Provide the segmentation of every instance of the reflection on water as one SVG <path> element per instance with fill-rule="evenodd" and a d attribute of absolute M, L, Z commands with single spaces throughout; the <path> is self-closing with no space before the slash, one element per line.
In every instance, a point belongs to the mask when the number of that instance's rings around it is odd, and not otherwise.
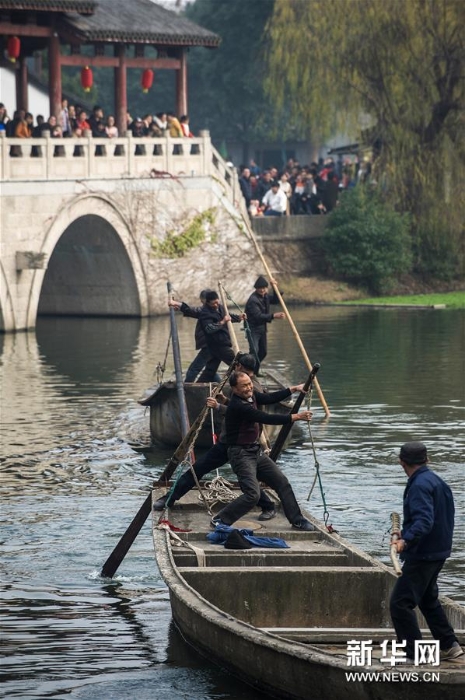
<path fill-rule="evenodd" d="M 160 450 L 145 456 L 132 450 L 128 442 L 149 442 L 148 415 L 135 401 L 154 380 L 156 365 L 164 361 L 169 330 L 169 319 L 47 319 L 41 319 L 36 333 L 0 336 L 2 376 L 1 473 L 1 573 L 4 693 L 7 698 L 73 698 L 83 700 L 166 698 L 252 700 L 262 697 L 191 653 L 171 626 L 168 594 L 154 563 L 148 524 L 144 528 L 112 583 L 100 580 L 97 572 L 144 499 L 154 476 L 160 472 L 171 452 Z M 432 465 L 453 487 L 458 511 L 454 555 L 442 577 L 442 591 L 464 603 L 465 531 L 463 478 L 465 397 L 465 314 L 461 312 L 327 308 L 299 308 L 292 314 L 312 361 L 322 363 L 319 380 L 333 415 L 326 420 L 316 395 L 312 398 L 315 415 L 312 429 L 332 524 L 344 535 L 369 552 L 387 561 L 389 513 L 400 509 L 405 479 L 395 456 L 400 443 L 415 437 L 428 443 Z M 296 382 L 304 380 L 308 372 L 285 321 L 271 324 L 268 363 Z M 304 504 L 315 474 L 310 437 L 302 429 L 280 461 Z M 193 322 L 179 318 L 180 345 L 186 365 L 193 352 Z M 317 486 L 308 504 L 313 513 L 322 518 L 322 499 Z M 168 355 L 166 376 L 172 372 L 172 359 Z"/>

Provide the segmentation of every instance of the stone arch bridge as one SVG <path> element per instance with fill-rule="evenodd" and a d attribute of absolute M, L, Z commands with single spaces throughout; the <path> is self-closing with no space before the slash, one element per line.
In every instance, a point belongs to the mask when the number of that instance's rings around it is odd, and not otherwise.
<path fill-rule="evenodd" d="M 20 139 L 0 138 L 0 202 L 1 208 L 0 331 L 17 331 L 33 328 L 39 315 L 148 316 L 166 312 L 166 282 L 170 278 L 177 296 L 194 300 L 201 288 L 215 285 L 219 279 L 234 281 L 235 292 L 243 299 L 250 290 L 258 264 L 252 243 L 243 232 L 241 218 L 245 215 L 236 175 L 223 161 L 212 145 L 207 131 L 199 137 L 188 139 L 135 139 L 130 136 L 113 140 L 103 139 Z"/>
<path fill-rule="evenodd" d="M 149 316 L 167 313 L 166 281 L 171 280 L 176 297 L 194 301 L 203 287 L 215 287 L 220 279 L 240 304 L 246 300 L 258 275 L 265 272 L 244 224 L 247 215 L 235 171 L 229 168 L 212 145 L 208 131 L 189 139 L 123 137 L 116 139 L 7 139 L 0 131 L 0 332 L 34 329 L 38 315 L 111 316 Z M 254 229 L 273 272 L 307 274 L 320 271 L 321 257 L 320 243 L 326 217 L 264 217 L 254 220 Z"/>

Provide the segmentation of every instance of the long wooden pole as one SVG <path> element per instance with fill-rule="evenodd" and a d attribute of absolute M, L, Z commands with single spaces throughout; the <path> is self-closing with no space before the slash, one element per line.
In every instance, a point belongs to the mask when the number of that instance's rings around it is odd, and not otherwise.
<path fill-rule="evenodd" d="M 305 362 L 311 373 L 313 367 L 297 330 L 288 310 L 281 294 L 277 286 L 273 281 L 273 276 L 265 259 L 261 251 L 255 236 L 249 223 L 244 218 L 244 222 L 250 237 L 256 249 L 258 255 L 270 280 L 277 297 L 278 298 L 298 344 Z M 324 409 L 326 416 L 331 416 L 330 411 L 325 399 L 322 391 L 316 378 L 314 380 L 314 385 L 317 391 L 321 403 Z"/>
<path fill-rule="evenodd" d="M 236 354 L 240 352 L 240 349 L 238 343 L 237 338 L 232 322 L 228 320 L 227 325 L 231 340 L 233 349 Z M 262 449 L 267 452 L 270 450 L 270 443 L 264 426 L 262 426 L 262 430 L 259 438 Z M 227 303 L 226 298 L 226 294 L 223 286 L 221 282 L 218 282 L 219 291 L 220 291 L 221 302 L 224 308 L 226 314 L 229 315 Z"/>
<path fill-rule="evenodd" d="M 170 306 L 170 322 L 174 362 L 175 368 L 176 385 L 179 403 L 181 426 L 181 432 L 183 439 L 189 431 L 189 421 L 183 380 L 179 341 L 177 326 L 174 308 Z M 168 280 L 167 285 L 168 294 L 171 299 L 172 287 L 170 282 Z"/>
<path fill-rule="evenodd" d="M 119 542 L 109 557 L 104 564 L 101 571 L 101 575 L 105 577 L 113 577 L 125 556 L 141 529 L 151 511 L 151 492 L 144 502 L 128 528 Z M 182 445 L 187 436 L 192 434 L 189 427 L 189 421 L 182 374 L 182 369 L 178 333 L 174 309 L 170 306 L 171 335 L 172 339 L 177 391 L 179 402 L 180 417 L 181 421 Z M 172 289 L 170 281 L 167 284 L 168 294 L 170 297 Z"/>
<path fill-rule="evenodd" d="M 231 340 L 232 346 L 236 355 L 240 350 L 240 349 L 232 322 L 230 320 L 227 322 L 227 326 Z M 226 315 L 229 315 L 225 292 L 221 282 L 218 282 L 219 291 L 220 293 L 221 303 L 225 311 Z"/>
<path fill-rule="evenodd" d="M 150 514 L 152 507 L 152 491 L 148 495 L 130 524 L 103 566 L 101 572 L 101 577 L 112 578 L 116 572 Z M 209 411 L 208 406 L 205 405 L 176 450 L 158 480 L 154 482 L 153 487 L 168 485 L 169 480 L 177 467 L 193 447 L 196 433 L 202 426 Z M 237 356 L 228 370 L 225 377 L 212 393 L 213 397 L 222 390 L 236 362 Z"/>
<path fill-rule="evenodd" d="M 315 381 L 315 376 L 321 366 L 317 363 L 315 363 L 305 383 L 303 388 L 295 402 L 291 410 L 291 414 L 295 414 L 299 412 L 300 407 L 307 393 Z M 272 460 L 276 462 L 277 459 L 283 448 L 285 442 L 291 430 L 293 423 L 289 423 L 283 425 L 273 445 L 273 447 L 269 455 Z"/>

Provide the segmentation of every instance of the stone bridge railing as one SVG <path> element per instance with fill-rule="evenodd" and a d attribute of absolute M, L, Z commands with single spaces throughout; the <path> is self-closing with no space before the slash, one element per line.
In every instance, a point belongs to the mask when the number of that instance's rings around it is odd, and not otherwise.
<path fill-rule="evenodd" d="M 22 139 L 5 137 L 4 132 L 0 132 L 0 181 L 35 181 L 119 178 L 178 176 L 183 177 L 215 176 L 227 189 L 227 193 L 232 201 L 237 197 L 237 176 L 233 168 L 228 167 L 211 143 L 209 132 L 204 130 L 197 138 L 135 138 L 130 135 L 116 139 L 100 138 L 51 138 L 49 134 L 43 138 Z"/>

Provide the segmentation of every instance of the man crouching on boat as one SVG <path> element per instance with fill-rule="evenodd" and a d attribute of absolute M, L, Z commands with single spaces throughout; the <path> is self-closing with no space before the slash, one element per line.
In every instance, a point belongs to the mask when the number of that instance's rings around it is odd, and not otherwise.
<path fill-rule="evenodd" d="M 262 393 L 255 391 L 250 377 L 243 372 L 233 372 L 229 381 L 232 393 L 225 415 L 226 442 L 228 446 L 228 455 L 231 466 L 238 478 L 238 482 L 243 494 L 223 508 L 212 520 L 212 525 L 231 525 L 245 515 L 257 504 L 260 497 L 260 481 L 264 481 L 269 486 L 276 491 L 282 503 L 284 512 L 292 527 L 305 531 L 314 530 L 314 526 L 303 516 L 291 486 L 287 479 L 275 463 L 266 455 L 262 453 L 259 444 L 260 424 L 281 425 L 299 420 L 310 421 L 313 412 L 307 410 L 294 414 L 270 414 L 257 409 L 257 403 L 262 405 L 276 403 L 303 389 L 303 384 L 271 393 Z"/>

